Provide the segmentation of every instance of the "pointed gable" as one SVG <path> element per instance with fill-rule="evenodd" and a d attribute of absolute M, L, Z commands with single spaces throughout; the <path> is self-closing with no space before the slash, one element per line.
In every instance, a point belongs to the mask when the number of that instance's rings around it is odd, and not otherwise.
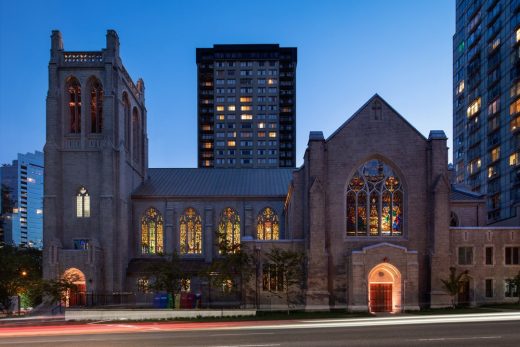
<path fill-rule="evenodd" d="M 425 141 L 427 141 L 426 137 L 422 134 L 401 115 L 388 103 L 380 96 L 376 93 L 335 131 L 326 139 L 326 143 L 332 140 L 346 129 L 353 123 L 358 122 L 363 122 L 367 128 L 380 128 L 382 125 L 396 122 L 408 127 L 412 132 Z"/>

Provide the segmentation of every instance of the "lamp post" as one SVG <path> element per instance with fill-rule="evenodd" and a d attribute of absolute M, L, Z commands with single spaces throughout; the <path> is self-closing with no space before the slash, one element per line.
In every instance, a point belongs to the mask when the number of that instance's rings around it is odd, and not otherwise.
<path fill-rule="evenodd" d="M 261 249 L 259 245 L 255 245 L 254 251 L 255 253 L 255 261 L 256 265 L 255 274 L 255 306 L 258 311 L 259 305 L 259 281 L 260 261 L 260 257 Z"/>

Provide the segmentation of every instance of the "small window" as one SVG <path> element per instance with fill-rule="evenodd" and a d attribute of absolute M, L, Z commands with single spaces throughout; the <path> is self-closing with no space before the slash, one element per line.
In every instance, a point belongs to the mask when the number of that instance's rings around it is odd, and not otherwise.
<path fill-rule="evenodd" d="M 505 284 L 505 294 L 504 292 L 505 297 L 517 297 L 519 296 L 519 292 L 518 288 L 515 284 L 510 281 L 507 281 L 506 279 Z"/>
<path fill-rule="evenodd" d="M 505 264 L 508 265 L 520 265 L 519 257 L 519 253 L 520 247 L 506 247 L 505 250 Z"/>
<path fill-rule="evenodd" d="M 264 264 L 263 269 L 262 277 L 263 283 L 263 291 L 278 292 L 283 291 L 284 287 L 283 280 L 283 272 L 277 269 L 276 265 L 272 264 Z"/>
<path fill-rule="evenodd" d="M 485 296 L 488 298 L 492 298 L 494 295 L 493 284 L 493 280 L 491 279 L 486 279 L 485 282 Z"/>
<path fill-rule="evenodd" d="M 485 264 L 488 265 L 493 265 L 493 247 L 486 247 L 485 250 Z"/>
<path fill-rule="evenodd" d="M 459 265 L 472 265 L 473 263 L 473 247 L 459 247 L 458 254 L 458 261 Z"/>
<path fill-rule="evenodd" d="M 137 292 L 142 293 L 151 293 L 149 279 L 145 277 L 142 277 L 137 279 Z"/>
<path fill-rule="evenodd" d="M 75 239 L 74 242 L 74 249 L 79 250 L 88 250 L 89 248 L 89 240 L 87 239 Z"/>
<path fill-rule="evenodd" d="M 77 218 L 86 218 L 90 217 L 90 197 L 87 190 L 83 187 L 81 187 L 78 192 L 76 197 L 76 201 L 77 207 L 76 205 Z"/>

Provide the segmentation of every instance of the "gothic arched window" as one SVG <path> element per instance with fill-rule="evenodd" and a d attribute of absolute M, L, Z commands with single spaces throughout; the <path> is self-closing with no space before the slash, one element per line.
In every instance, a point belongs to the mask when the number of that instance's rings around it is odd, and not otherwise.
<path fill-rule="evenodd" d="M 131 133 L 130 129 L 131 125 L 131 107 L 130 103 L 127 92 L 123 93 L 124 115 L 124 127 L 125 131 L 124 134 L 125 138 L 124 139 L 124 143 L 126 151 L 129 151 L 130 149 Z"/>
<path fill-rule="evenodd" d="M 142 254 L 159 254 L 163 253 L 163 217 L 156 209 L 152 207 L 147 210 L 141 219 L 141 246 Z"/>
<path fill-rule="evenodd" d="M 179 218 L 180 232 L 180 254 L 202 254 L 202 224 L 200 215 L 198 214 L 196 210 L 192 208 L 187 208 L 184 212 Z"/>
<path fill-rule="evenodd" d="M 277 215 L 271 207 L 267 207 L 257 216 L 257 239 L 262 240 L 278 240 L 280 236 L 279 233 L 279 220 Z"/>
<path fill-rule="evenodd" d="M 134 107 L 132 117 L 132 132 L 133 130 L 132 147 L 133 157 L 134 161 L 138 163 L 140 158 L 140 150 L 139 152 L 140 146 L 140 121 L 138 111 L 136 107 Z"/>
<path fill-rule="evenodd" d="M 68 103 L 69 113 L 69 129 L 70 133 L 81 133 L 81 87 L 79 81 L 73 77 L 68 77 L 67 82 Z"/>
<path fill-rule="evenodd" d="M 103 89 L 100 82 L 96 79 L 92 79 L 90 86 L 90 111 L 91 133 L 101 133 L 103 125 Z"/>
<path fill-rule="evenodd" d="M 90 197 L 86 188 L 82 187 L 78 190 L 78 192 L 76 196 L 76 214 L 77 218 L 86 218 L 90 217 Z"/>
<path fill-rule="evenodd" d="M 374 159 L 368 161 L 356 170 L 348 185 L 346 196 L 346 202 L 347 236 L 401 236 L 403 233 L 403 191 L 401 182 L 390 166 L 380 160 Z"/>
<path fill-rule="evenodd" d="M 220 251 L 233 252 L 239 247 L 240 243 L 240 217 L 234 209 L 230 208 L 225 208 L 222 212 L 220 218 L 219 226 L 218 227 L 220 240 Z"/>

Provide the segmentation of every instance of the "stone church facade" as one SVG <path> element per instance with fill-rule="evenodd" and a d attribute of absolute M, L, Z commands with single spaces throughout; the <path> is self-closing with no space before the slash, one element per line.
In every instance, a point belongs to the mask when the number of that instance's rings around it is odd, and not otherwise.
<path fill-rule="evenodd" d="M 192 269 L 193 276 L 189 278 L 191 290 L 206 293 L 207 285 L 196 274 L 218 257 L 216 230 L 223 231 L 230 242 L 243 244 L 255 253 L 260 264 L 255 275 L 263 277 L 264 254 L 273 247 L 289 248 L 305 253 L 302 305 L 309 309 L 346 308 L 353 311 L 399 311 L 450 305 L 450 298 L 443 289 L 441 280 L 448 277 L 450 267 L 468 271 L 470 279 L 458 299 L 471 304 L 513 301 L 519 290 L 507 285 L 506 280 L 519 272 L 520 227 L 486 227 L 484 197 L 450 183 L 447 138 L 443 131 L 432 131 L 427 139 L 379 96 L 375 95 L 331 135 L 326 139 L 321 132 L 311 132 L 302 167 L 295 169 L 148 169 L 148 145 L 144 81 L 133 82 L 120 60 L 118 35 L 109 29 L 105 49 L 94 52 L 65 52 L 60 31 L 52 32 L 46 121 L 44 219 L 44 277 L 57 278 L 70 273 L 79 274 L 78 291 L 99 294 L 129 293 L 138 295 L 147 276 L 147 264 L 162 260 L 165 254 L 178 253 L 186 268 Z M 243 293 L 247 305 L 273 306 L 278 302 L 258 279 Z"/>

